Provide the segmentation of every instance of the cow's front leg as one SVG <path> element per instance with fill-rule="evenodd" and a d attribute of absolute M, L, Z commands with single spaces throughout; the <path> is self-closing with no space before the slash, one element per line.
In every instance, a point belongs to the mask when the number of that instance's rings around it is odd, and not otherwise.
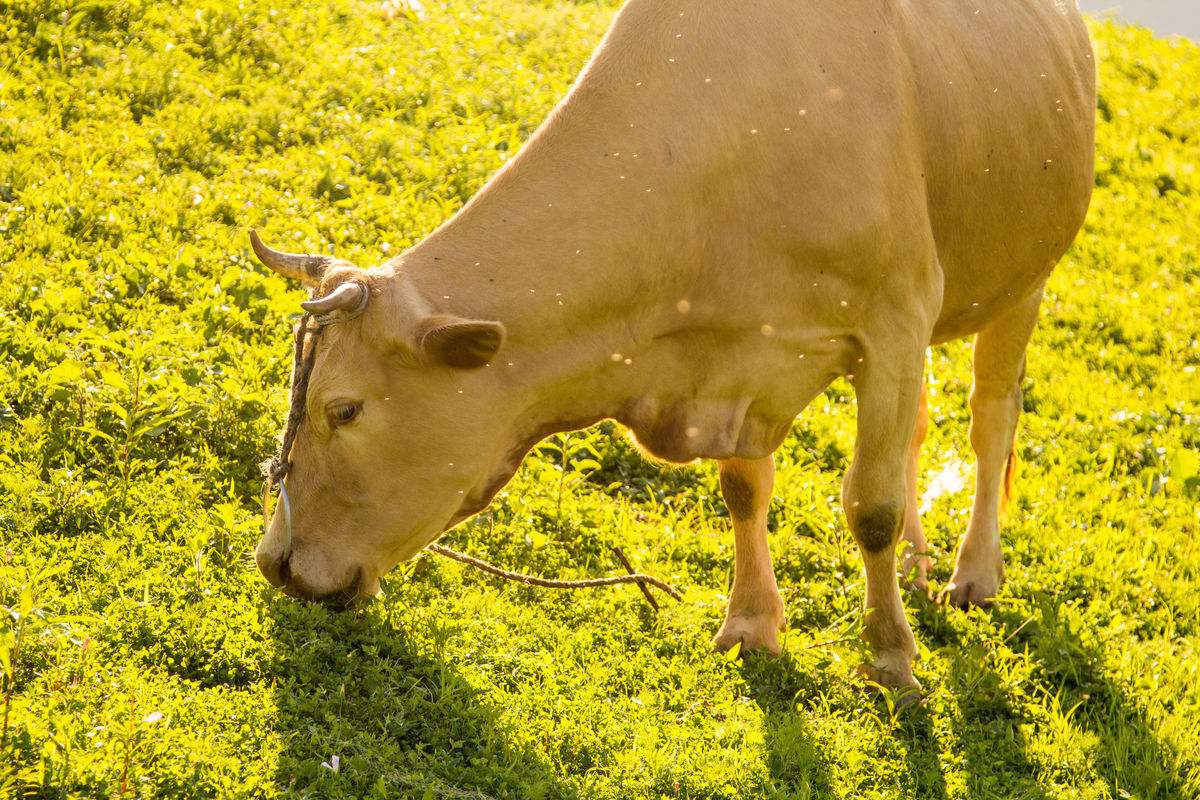
<path fill-rule="evenodd" d="M 718 462 L 722 494 L 731 516 L 735 535 L 735 553 L 734 576 L 725 621 L 714 639 L 714 646 L 723 652 L 740 643 L 743 652 L 763 650 L 779 654 L 778 633 L 784 628 L 784 604 L 778 589 L 769 553 L 767 535 L 767 514 L 774 484 L 774 468 L 772 456 L 754 460 L 728 459 Z"/>
<path fill-rule="evenodd" d="M 908 453 L 917 420 L 922 381 L 923 344 L 901 349 L 892 341 L 886 350 L 867 348 L 854 384 L 857 398 L 857 434 L 853 461 L 843 483 L 843 501 L 849 525 L 864 559 L 866 583 L 864 638 L 872 649 L 872 660 L 866 670 L 872 679 L 887 686 L 920 689 L 910 666 L 916 652 L 915 642 L 904 611 L 896 570 L 896 547 L 906 519 Z"/>

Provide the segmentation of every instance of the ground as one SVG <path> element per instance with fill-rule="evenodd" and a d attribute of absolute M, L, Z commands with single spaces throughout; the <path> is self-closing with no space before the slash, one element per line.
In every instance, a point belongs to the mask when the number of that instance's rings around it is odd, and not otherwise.
<path fill-rule="evenodd" d="M 412 244 L 462 204 L 517 147 L 569 85 L 617 7 L 615 2 L 512 0 L 430 2 L 423 18 L 400 4 L 187 0 L 14 0 L 0 10 L 0 602 L 8 611 L 0 625 L 0 796 L 77 797 L 749 798 L 1200 798 L 1200 540 L 1197 507 L 1200 461 L 1200 174 L 1200 48 L 1133 29 L 1094 24 L 1100 68 L 1098 189 L 1087 226 L 1053 277 L 1030 353 L 1015 495 L 1004 518 L 1008 580 L 994 608 L 963 613 L 909 594 L 927 702 L 899 709 L 856 676 L 863 579 L 837 496 L 852 440 L 853 400 L 848 384 L 836 383 L 801 417 L 781 451 L 770 542 L 788 607 L 783 657 L 735 659 L 710 652 L 731 573 L 732 537 L 711 464 L 669 470 L 644 462 L 610 425 L 547 442 L 485 515 L 447 536 L 448 545 L 548 577 L 614 574 L 613 545 L 684 592 L 655 615 L 632 587 L 562 594 L 516 586 L 430 555 L 393 571 L 380 601 L 348 614 L 292 601 L 269 589 L 250 558 L 260 527 L 258 463 L 271 455 L 286 403 L 289 322 L 303 293 L 262 269 L 248 253 L 247 227 L 292 250 L 332 251 L 369 265 Z M 932 427 L 922 464 L 925 526 L 934 550 L 933 590 L 945 585 L 970 503 L 971 456 L 966 440 L 969 342 L 934 348 L 929 360 Z"/>

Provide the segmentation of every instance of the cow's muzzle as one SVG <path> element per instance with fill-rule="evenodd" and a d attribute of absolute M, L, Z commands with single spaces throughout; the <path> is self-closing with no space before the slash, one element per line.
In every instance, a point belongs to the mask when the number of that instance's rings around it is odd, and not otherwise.
<path fill-rule="evenodd" d="M 369 594 L 364 594 L 364 570 L 361 566 L 356 568 L 349 582 L 342 588 L 331 590 L 317 588 L 305 580 L 303 575 L 293 573 L 289 556 L 266 554 L 260 549 L 256 554 L 256 562 L 260 570 L 269 583 L 291 597 L 314 602 L 319 602 L 337 610 L 343 610 L 369 598 Z"/>

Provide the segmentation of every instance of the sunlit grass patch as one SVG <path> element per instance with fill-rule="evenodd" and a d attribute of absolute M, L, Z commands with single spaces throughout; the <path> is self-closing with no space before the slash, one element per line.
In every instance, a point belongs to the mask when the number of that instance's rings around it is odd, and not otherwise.
<path fill-rule="evenodd" d="M 425 13 L 384 14 L 377 2 L 271 3 L 13 2 L 0 11 L 0 600 L 0 796 L 595 798 L 1183 798 L 1200 796 L 1200 695 L 1196 655 L 1200 570 L 1200 340 L 1200 49 L 1129 28 L 1094 26 L 1100 72 L 1097 190 L 1088 224 L 1053 278 L 1029 355 L 1017 490 L 1004 519 L 1008 581 L 994 610 L 959 613 L 910 596 L 926 703 L 897 711 L 855 677 L 863 579 L 837 497 L 853 439 L 853 392 L 839 381 L 806 411 L 780 452 L 770 540 L 789 614 L 782 658 L 739 661 L 710 653 L 731 575 L 732 539 L 711 464 L 665 469 L 642 460 L 611 424 L 546 443 L 486 513 L 450 535 L 450 544 L 514 568 L 558 577 L 617 573 L 611 546 L 685 593 L 654 616 L 634 588 L 551 595 L 427 557 L 394 570 L 380 602 L 342 615 L 270 592 L 249 555 L 258 537 L 259 462 L 271 454 L 286 398 L 289 320 L 302 294 L 253 262 L 244 233 L 253 224 L 281 245 L 374 263 L 428 234 L 504 163 L 569 86 L 618 3 L 503 0 L 425 4 Z M 971 348 L 957 341 L 929 355 L 931 433 L 921 461 L 935 584 L 945 583 L 969 506 L 972 464 L 966 430 Z"/>

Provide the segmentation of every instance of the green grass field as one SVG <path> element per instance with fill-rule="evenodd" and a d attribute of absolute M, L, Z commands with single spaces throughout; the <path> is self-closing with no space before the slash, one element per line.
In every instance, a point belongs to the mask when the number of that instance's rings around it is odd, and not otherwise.
<path fill-rule="evenodd" d="M 616 0 L 453 0 L 430 5 L 428 19 L 385 19 L 373 1 L 272 4 L 262 0 L 13 0 L 0 7 L 0 599 L 0 797 L 631 798 L 1103 798 L 1159 800 L 1200 797 L 1200 174 L 1200 47 L 1106 24 L 1093 26 L 1101 71 L 1097 189 L 1088 225 L 1053 277 L 1030 353 L 1016 495 L 1006 514 L 1007 583 L 995 609 L 965 613 L 909 596 L 927 704 L 898 712 L 854 675 L 863 587 L 859 559 L 836 498 L 852 442 L 853 398 L 847 383 L 834 384 L 799 420 L 780 453 L 771 540 L 790 621 L 782 658 L 731 660 L 710 652 L 732 570 L 732 538 L 711 464 L 664 470 L 639 458 L 620 432 L 606 426 L 546 442 L 487 513 L 448 536 L 447 543 L 514 568 L 557 577 L 612 574 L 611 545 L 685 592 L 655 617 L 633 588 L 557 594 L 512 585 L 428 555 L 393 571 L 380 602 L 342 615 L 270 591 L 250 558 L 260 527 L 258 463 L 272 454 L 286 404 L 290 319 L 304 293 L 261 268 L 247 251 L 250 225 L 287 250 L 334 251 L 368 266 L 411 245 L 462 204 L 513 153 L 567 88 L 616 9 Z M 932 432 L 922 462 L 926 530 L 936 552 L 935 585 L 945 583 L 969 507 L 972 459 L 966 439 L 970 344 L 958 341 L 930 354 Z"/>

